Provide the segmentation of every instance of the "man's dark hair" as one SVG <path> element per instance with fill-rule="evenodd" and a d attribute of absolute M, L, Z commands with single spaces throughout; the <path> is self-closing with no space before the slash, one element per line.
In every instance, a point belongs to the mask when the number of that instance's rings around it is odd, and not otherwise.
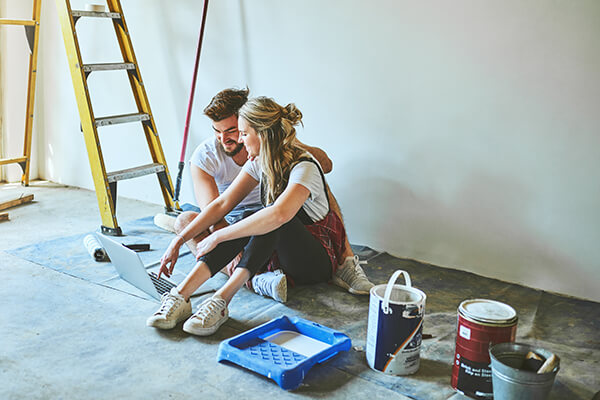
<path fill-rule="evenodd" d="M 248 98 L 249 92 L 248 88 L 242 90 L 230 88 L 231 89 L 225 89 L 214 96 L 209 104 L 204 110 L 204 114 L 209 117 L 212 121 L 217 122 L 227 118 L 233 115 L 238 116 L 239 109 L 245 104 Z"/>

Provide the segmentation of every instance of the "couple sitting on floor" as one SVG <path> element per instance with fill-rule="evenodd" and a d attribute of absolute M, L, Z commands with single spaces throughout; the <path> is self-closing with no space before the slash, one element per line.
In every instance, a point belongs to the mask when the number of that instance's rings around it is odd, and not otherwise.
<path fill-rule="evenodd" d="M 331 162 L 322 150 L 305 145 L 296 138 L 295 126 L 301 122 L 302 114 L 292 103 L 282 107 L 272 99 L 264 97 L 248 99 L 248 90 L 227 89 L 216 95 L 203 112 L 212 120 L 216 137 L 203 142 L 194 152 L 191 162 L 191 173 L 200 213 L 186 212 L 180 215 L 175 223 L 176 235 L 161 259 L 160 274 L 172 275 L 181 247 L 186 242 L 198 260 L 193 269 L 179 285 L 163 295 L 160 309 L 148 319 L 147 325 L 169 330 L 185 318 L 184 331 L 204 336 L 213 334 L 228 318 L 228 304 L 239 289 L 249 281 L 254 291 L 285 303 L 287 295 L 287 282 L 300 285 L 331 281 L 354 294 L 368 294 L 372 286 L 361 268 L 358 257 L 353 254 L 347 239 L 339 208 L 325 181 L 322 165 L 330 172 Z M 210 298 L 201 303 L 193 316 L 190 297 L 204 282 L 221 270 L 230 276 L 227 282 Z"/>

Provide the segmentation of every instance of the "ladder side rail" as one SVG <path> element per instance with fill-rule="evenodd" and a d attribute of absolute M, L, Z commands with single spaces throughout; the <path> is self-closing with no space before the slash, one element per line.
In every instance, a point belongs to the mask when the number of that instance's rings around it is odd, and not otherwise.
<path fill-rule="evenodd" d="M 115 203 L 107 179 L 105 166 L 98 135 L 97 129 L 94 122 L 94 116 L 82 61 L 73 17 L 69 0 L 56 0 L 57 9 L 66 49 L 69 67 L 71 74 L 77 102 L 89 160 L 103 226 L 115 230 L 117 234 L 121 234 L 117 223 L 115 209 Z"/>
<path fill-rule="evenodd" d="M 32 18 L 35 23 L 35 28 L 33 46 L 29 62 L 29 68 L 26 111 L 26 119 L 23 152 L 23 156 L 27 159 L 22 167 L 22 172 L 21 183 L 26 186 L 29 186 L 29 181 L 31 161 L 31 155 L 32 137 L 34 114 L 35 94 L 35 90 L 37 78 L 37 68 L 40 26 L 41 6 L 41 0 L 34 0 Z"/>
<path fill-rule="evenodd" d="M 122 8 L 119 0 L 107 0 L 109 11 L 121 14 L 121 21 L 113 20 L 114 28 L 125 63 L 133 63 L 135 66 L 135 73 L 129 73 L 128 76 L 136 104 L 140 113 L 147 113 L 150 117 L 149 122 L 143 124 L 144 131 L 153 162 L 163 164 L 165 168 L 166 179 L 161 180 L 158 176 L 159 183 L 163 196 L 167 210 L 171 211 L 175 208 L 173 187 L 167 163 L 158 134 L 153 116 L 145 89 L 143 83 L 138 63 L 134 51 Z"/>
<path fill-rule="evenodd" d="M 41 7 L 41 0 L 33 0 L 32 20 L 14 19 L 10 19 L 4 18 L 0 19 L 0 25 L 10 25 L 23 26 L 28 40 L 30 39 L 29 34 L 32 28 L 34 33 L 33 46 L 30 41 L 30 47 L 31 53 L 29 58 L 27 91 L 26 98 L 25 117 L 23 157 L 17 157 L 0 159 L 0 165 L 16 163 L 20 165 L 22 171 L 21 182 L 24 186 L 28 186 L 31 160 L 31 150 L 33 119 L 37 66 L 37 47 L 39 40 L 40 19 Z"/>

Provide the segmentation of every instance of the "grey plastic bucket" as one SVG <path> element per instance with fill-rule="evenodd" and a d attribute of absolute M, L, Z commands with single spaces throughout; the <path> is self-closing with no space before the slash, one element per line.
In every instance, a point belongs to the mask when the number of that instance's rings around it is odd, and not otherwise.
<path fill-rule="evenodd" d="M 491 362 L 493 392 L 494 400 L 542 400 L 546 399 L 552 388 L 556 374 L 557 374 L 560 366 L 558 364 L 552 372 L 541 374 L 531 371 L 520 369 L 528 352 L 532 351 L 546 358 L 550 357 L 552 353 L 546 350 L 536 347 L 524 344 L 516 343 L 501 343 L 493 346 L 489 350 Z"/>

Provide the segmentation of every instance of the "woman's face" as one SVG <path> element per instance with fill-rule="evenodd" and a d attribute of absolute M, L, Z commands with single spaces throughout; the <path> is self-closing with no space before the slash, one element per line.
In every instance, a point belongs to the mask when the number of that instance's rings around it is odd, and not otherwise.
<path fill-rule="evenodd" d="M 260 149 L 260 139 L 256 132 L 244 118 L 239 117 L 238 122 L 238 127 L 239 135 L 238 142 L 243 143 L 245 147 L 248 154 L 248 158 L 251 162 L 259 155 Z"/>

